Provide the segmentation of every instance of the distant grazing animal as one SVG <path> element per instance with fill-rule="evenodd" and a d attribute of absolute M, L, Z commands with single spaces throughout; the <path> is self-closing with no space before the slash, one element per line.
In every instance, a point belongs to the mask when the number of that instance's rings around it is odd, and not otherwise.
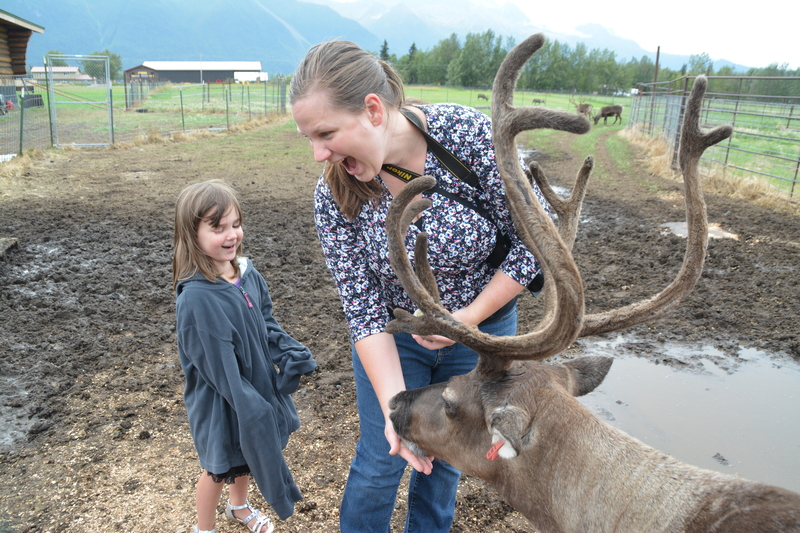
<path fill-rule="evenodd" d="M 536 98 L 535 97 L 532 101 L 532 104 L 544 104 L 546 103 L 545 100 Z"/>
<path fill-rule="evenodd" d="M 565 350 L 579 337 L 607 333 L 651 321 L 676 305 L 701 278 L 708 237 L 708 220 L 699 180 L 698 161 L 706 149 L 731 136 L 730 125 L 703 131 L 698 124 L 708 79 L 699 75 L 688 100 L 679 150 L 689 231 L 682 266 L 672 282 L 657 295 L 617 309 L 586 315 L 583 282 L 571 252 L 587 182 L 594 160 L 587 156 L 568 200 L 555 194 L 537 164 L 531 164 L 530 172 L 558 216 L 558 229 L 540 204 L 520 166 L 515 137 L 523 131 L 542 127 L 583 134 L 590 129 L 588 118 L 562 110 L 513 106 L 513 92 L 519 72 L 531 55 L 545 43 L 541 33 L 526 40 L 508 54 L 495 79 L 492 104 L 492 134 L 509 210 L 521 239 L 541 263 L 546 278 L 540 322 L 525 336 L 494 337 L 456 319 L 441 303 L 435 278 L 427 259 L 427 233 L 418 233 L 412 267 L 406 244 L 409 224 L 432 203 L 420 193 L 436 185 L 434 177 L 422 176 L 408 183 L 392 202 L 386 221 L 392 267 L 419 312 L 394 309 L 395 319 L 387 325 L 386 332 L 446 336 L 478 352 L 480 361 L 472 372 L 423 388 L 401 392 L 390 400 L 391 422 L 407 447 L 418 455 L 438 457 L 469 475 L 486 480 L 541 533 L 735 533 L 800 532 L 800 493 L 687 465 L 647 445 L 600 419 L 574 398 L 592 391 L 604 380 L 613 359 L 606 357 L 581 357 L 556 366 L 537 362 Z"/>
<path fill-rule="evenodd" d="M 609 106 L 605 106 L 601 108 L 599 113 L 594 116 L 594 125 L 598 124 L 599 119 L 603 117 L 605 126 L 607 123 L 607 118 L 611 116 L 615 117 L 614 121 L 612 125 L 616 123 L 618 119 L 622 123 L 621 115 L 623 111 L 624 107 L 621 105 L 613 105 Z"/>
<path fill-rule="evenodd" d="M 571 95 L 570 99 L 570 103 L 574 105 L 578 113 L 585 116 L 589 117 L 592 109 L 592 104 L 586 103 L 582 97 L 580 98 L 579 102 L 575 102 L 573 97 Z"/>
<path fill-rule="evenodd" d="M 487 95 L 483 93 L 479 93 L 477 96 L 477 99 L 480 100 L 482 99 L 487 101 L 488 103 L 489 99 Z"/>

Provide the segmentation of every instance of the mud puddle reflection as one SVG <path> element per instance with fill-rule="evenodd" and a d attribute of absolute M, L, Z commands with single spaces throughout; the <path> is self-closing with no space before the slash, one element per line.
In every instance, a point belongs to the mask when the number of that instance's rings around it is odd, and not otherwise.
<path fill-rule="evenodd" d="M 738 357 L 731 357 L 712 347 L 693 347 L 674 344 L 659 345 L 658 354 L 642 353 L 641 357 L 625 354 L 625 345 L 636 341 L 623 335 L 611 341 L 581 341 L 587 355 L 612 355 L 615 360 L 605 381 L 591 394 L 578 400 L 608 422 L 649 445 L 692 465 L 783 487 L 800 493 L 800 365 L 787 357 L 740 346 Z M 656 365 L 657 360 L 669 362 Z"/>

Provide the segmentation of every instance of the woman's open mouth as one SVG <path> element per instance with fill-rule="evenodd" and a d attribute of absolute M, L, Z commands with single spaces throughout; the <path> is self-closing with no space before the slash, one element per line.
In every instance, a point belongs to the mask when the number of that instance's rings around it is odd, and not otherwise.
<path fill-rule="evenodd" d="M 348 156 L 343 159 L 341 163 L 345 169 L 348 174 L 355 175 L 357 164 L 354 158 Z"/>

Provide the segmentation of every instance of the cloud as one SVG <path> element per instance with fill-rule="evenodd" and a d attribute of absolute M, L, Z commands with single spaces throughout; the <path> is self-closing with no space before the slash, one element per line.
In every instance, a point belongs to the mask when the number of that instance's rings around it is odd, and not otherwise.
<path fill-rule="evenodd" d="M 796 41 L 798 8 L 789 8 L 785 2 L 776 0 L 764 0 L 746 8 L 736 8 L 734 4 L 707 3 L 694 0 L 675 0 L 658 4 L 646 4 L 627 2 L 614 4 L 577 0 L 566 4 L 558 2 L 533 2 L 529 0 L 505 0 L 515 3 L 530 19 L 533 24 L 555 32 L 575 33 L 574 28 L 584 23 L 596 23 L 614 31 L 617 35 L 634 40 L 644 49 L 653 52 L 660 46 L 662 53 L 685 55 L 707 53 L 713 60 L 724 59 L 747 66 L 764 67 L 772 63 L 787 63 L 791 69 L 800 68 L 800 48 Z M 795 10 L 793 15 L 786 11 Z M 502 5 L 504 0 L 496 0 Z"/>

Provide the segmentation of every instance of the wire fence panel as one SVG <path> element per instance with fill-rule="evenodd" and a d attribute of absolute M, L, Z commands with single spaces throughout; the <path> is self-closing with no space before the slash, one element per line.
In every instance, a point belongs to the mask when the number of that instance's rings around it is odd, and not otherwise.
<path fill-rule="evenodd" d="M 52 80 L 27 76 L 0 76 L 0 162 L 30 149 L 54 146 L 100 146 L 149 138 L 154 135 L 167 136 L 177 133 L 228 129 L 240 124 L 270 115 L 286 113 L 286 83 L 281 79 L 272 82 L 181 85 L 133 83 L 113 87 L 103 81 L 100 68 L 94 68 L 92 56 L 47 56 L 60 62 L 52 70 Z M 97 75 L 91 76 L 82 73 L 87 70 Z M 62 65 L 72 62 L 72 67 Z M 69 72 L 73 79 L 66 79 Z"/>
<path fill-rule="evenodd" d="M 148 84 L 133 82 L 125 86 L 124 108 L 115 113 L 115 138 L 119 141 L 132 141 L 139 137 L 152 134 L 167 135 L 179 132 L 226 129 L 236 125 L 272 114 L 285 113 L 285 83 L 218 83 L 187 85 Z"/>
<path fill-rule="evenodd" d="M 34 148 L 44 149 L 51 145 L 49 117 L 45 103 L 47 97 L 25 76 L 0 76 L 0 161 L 7 160 L 27 149 Z"/>
<path fill-rule="evenodd" d="M 708 174 L 721 169 L 725 174 L 738 178 L 755 178 L 767 182 L 774 190 L 792 196 L 798 193 L 798 180 L 800 176 L 800 96 L 783 96 L 768 93 L 800 94 L 800 77 L 762 77 L 710 76 L 701 116 L 701 127 L 709 128 L 728 123 L 733 127 L 733 135 L 726 141 L 708 149 L 701 160 L 701 171 Z M 677 158 L 684 112 L 693 77 L 686 77 L 668 82 L 642 85 L 643 92 L 632 100 L 631 118 L 628 125 L 648 134 L 662 136 L 672 147 L 674 169 L 678 167 Z M 752 85 L 756 81 L 762 94 L 750 94 L 742 90 L 745 83 Z M 773 82 L 780 90 L 769 90 Z"/>
<path fill-rule="evenodd" d="M 47 54 L 45 58 L 46 82 L 48 91 L 53 145 L 60 147 L 65 145 L 82 146 L 107 146 L 114 143 L 113 130 L 113 114 L 111 105 L 111 90 L 109 60 L 107 56 Z"/>

